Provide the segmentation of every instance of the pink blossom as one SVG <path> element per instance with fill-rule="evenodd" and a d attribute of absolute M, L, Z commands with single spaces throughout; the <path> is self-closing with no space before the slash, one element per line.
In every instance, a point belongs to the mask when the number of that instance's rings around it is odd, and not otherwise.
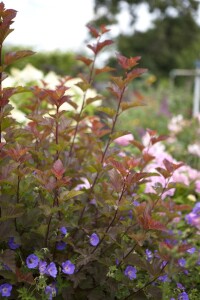
<path fill-rule="evenodd" d="M 129 134 L 122 136 L 115 139 L 114 142 L 121 146 L 128 146 L 133 139 L 134 141 L 134 138 L 132 134 Z"/>
<path fill-rule="evenodd" d="M 200 193 L 200 180 L 197 180 L 195 184 L 195 191 L 198 193 Z"/>

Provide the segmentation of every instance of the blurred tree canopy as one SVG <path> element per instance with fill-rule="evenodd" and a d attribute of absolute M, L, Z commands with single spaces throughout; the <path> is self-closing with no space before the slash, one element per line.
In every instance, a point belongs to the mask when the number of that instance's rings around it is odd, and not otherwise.
<path fill-rule="evenodd" d="M 102 23 L 109 24 L 117 23 L 117 17 L 122 10 L 125 3 L 131 16 L 130 20 L 129 33 L 125 34 L 121 34 L 116 38 L 117 50 L 127 56 L 132 56 L 139 55 L 143 57 L 141 63 L 157 76 L 168 76 L 171 69 L 178 68 L 194 68 L 195 59 L 196 60 L 200 58 L 200 28 L 195 19 L 200 1 L 198 0 L 113 0 L 95 0 L 95 10 L 97 17 L 95 21 L 97 25 Z M 156 17 L 151 27 L 145 32 L 138 31 L 133 28 L 137 20 L 137 8 L 142 4 L 146 4 L 150 13 L 154 13 Z"/>

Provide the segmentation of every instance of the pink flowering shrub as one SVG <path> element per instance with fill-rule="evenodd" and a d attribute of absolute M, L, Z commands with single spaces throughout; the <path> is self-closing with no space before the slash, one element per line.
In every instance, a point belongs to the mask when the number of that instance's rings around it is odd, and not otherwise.
<path fill-rule="evenodd" d="M 129 84 L 147 70 L 136 67 L 141 57 L 128 58 L 120 54 L 116 57 L 119 67 L 120 73 L 108 66 L 97 69 L 95 63 L 100 51 L 113 42 L 106 38 L 108 30 L 103 24 L 99 29 L 87 25 L 94 41 L 88 47 L 92 53 L 91 58 L 82 56 L 78 58 L 89 71 L 85 74 L 79 74 L 80 81 L 75 84 L 82 92 L 82 102 L 79 110 L 75 99 L 69 95 L 67 83 L 70 77 L 61 79 L 55 89 L 37 86 L 25 87 L 4 87 L 0 84 L 0 163 L 1 168 L 0 181 L 1 192 L 0 205 L 0 298 L 28 300 L 43 299 L 96 300 L 101 299 L 164 299 L 188 297 L 200 292 L 197 273 L 199 272 L 199 245 L 194 238 L 198 229 L 197 221 L 199 213 L 197 205 L 192 211 L 192 203 L 182 203 L 173 197 L 176 187 L 173 177 L 184 165 L 175 161 L 155 145 L 165 138 L 148 129 L 148 144 L 144 145 L 125 132 L 116 131 L 116 125 L 119 115 L 128 109 L 141 105 L 138 98 L 129 103 L 124 100 Z M 6 68 L 16 60 L 34 54 L 30 51 L 22 51 L 3 53 L 2 48 L 5 39 L 12 31 L 11 27 L 17 11 L 6 9 L 2 1 L 0 7 L 0 58 L 0 83 L 7 77 Z M 98 100 L 106 101 L 100 92 L 91 98 L 88 93 L 98 75 L 111 72 L 107 91 L 115 98 L 116 107 L 112 108 L 104 106 L 97 109 L 104 114 L 103 118 L 87 114 L 87 106 Z M 26 124 L 18 123 L 11 114 L 12 108 L 10 101 L 13 96 L 28 90 L 32 94 L 26 107 Z M 123 147 L 127 145 L 137 151 L 133 155 Z M 69 110 L 63 108 L 65 103 L 74 108 Z M 194 277 L 192 281 L 187 276 L 192 270 Z M 193 181 L 198 178 L 198 174 L 192 174 Z"/>
<path fill-rule="evenodd" d="M 179 183 L 189 187 L 194 186 L 194 193 L 199 193 L 199 189 L 200 171 L 196 170 L 189 166 L 184 164 L 174 171 L 170 178 L 165 178 L 165 176 L 152 176 L 148 182 L 147 181 L 145 192 L 149 193 L 156 193 L 155 188 L 157 184 L 161 185 L 164 189 L 170 183 Z M 150 164 L 147 165 L 146 169 L 148 172 L 152 172 L 158 168 L 165 168 L 166 160 L 172 163 L 176 164 L 178 163 L 170 154 L 166 152 L 165 145 L 161 142 L 152 145 L 149 133 L 147 132 L 143 138 L 143 142 L 146 147 L 142 150 L 155 157 Z M 167 196 L 173 196 L 175 192 L 175 188 L 171 187 L 171 188 L 166 190 L 162 195 L 163 200 Z"/>
<path fill-rule="evenodd" d="M 182 115 L 174 116 L 170 121 L 168 125 L 169 133 L 169 137 L 166 144 L 167 150 L 174 157 L 178 160 L 182 160 L 192 167 L 196 169 L 200 170 L 200 144 L 199 140 L 200 132 L 200 120 L 199 115 L 191 119 L 184 119 Z"/>

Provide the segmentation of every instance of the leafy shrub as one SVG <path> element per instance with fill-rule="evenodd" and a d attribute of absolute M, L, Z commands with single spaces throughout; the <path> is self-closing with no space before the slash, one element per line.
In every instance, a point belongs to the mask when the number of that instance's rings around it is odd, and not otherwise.
<path fill-rule="evenodd" d="M 185 300 L 188 292 L 195 298 L 200 286 L 194 281 L 191 292 L 191 282 L 183 277 L 190 267 L 199 272 L 198 242 L 192 238 L 196 232 L 199 215 L 198 205 L 193 210 L 190 216 L 191 204 L 178 204 L 168 195 L 163 199 L 165 193 L 175 187 L 175 183 L 170 181 L 175 171 L 181 167 L 183 163 L 174 163 L 165 158 L 162 167 L 158 167 L 152 172 L 146 171 L 147 167 L 154 157 L 149 151 L 151 145 L 163 140 L 164 136 L 158 136 L 156 131 L 148 130 L 149 142 L 147 146 L 131 138 L 128 132 L 114 130 L 120 114 L 127 109 L 141 105 L 138 98 L 127 104 L 123 99 L 130 83 L 145 72 L 145 69 L 135 68 L 141 57 L 127 58 L 121 54 L 117 54 L 117 61 L 122 70 L 119 76 L 108 65 L 98 70 L 94 65 L 100 51 L 113 42 L 105 38 L 108 29 L 102 25 L 99 30 L 87 25 L 94 41 L 87 46 L 93 52 L 93 58 L 78 57 L 88 67 L 88 74 L 78 75 L 82 79 L 76 85 L 83 93 L 81 109 L 77 111 L 76 101 L 67 92 L 66 80 L 62 80 L 54 90 L 37 86 L 0 88 L 1 102 L 0 137 L 1 173 L 0 182 L 1 186 L 0 243 L 1 247 L 0 260 L 0 294 L 2 298 L 29 300 L 40 299 L 137 299 L 160 298 L 169 299 L 174 296 Z M 100 94 L 88 98 L 88 92 L 97 76 L 105 72 L 113 72 L 108 87 L 109 92 L 115 98 L 116 104 L 115 108 L 105 107 L 97 108 L 105 115 L 102 119 L 96 115 L 88 115 L 85 110 L 90 103 L 103 98 Z M 11 97 L 28 89 L 33 93 L 28 106 L 27 125 L 19 124 L 10 114 L 12 108 L 9 102 Z M 12 31 L 10 27 L 16 14 L 14 10 L 5 8 L 1 1 L 0 6 L 1 26 L 0 43 L 1 47 L 7 35 Z M 17 52 L 5 53 L 1 60 L 1 84 L 4 79 L 7 66 L 18 59 L 34 54 L 26 50 Z M 154 194 L 145 192 L 146 183 L 155 175 L 159 179 L 153 183 Z M 75 110 L 68 111 L 61 109 L 64 103 L 71 105 Z M 127 144 L 137 150 L 133 156 L 125 148 Z M 185 285 L 176 286 L 180 273 Z M 120 146 L 119 137 L 125 137 L 124 146 Z M 161 178 L 165 179 L 164 187 L 159 183 Z M 185 220 L 186 211 L 188 215 Z"/>

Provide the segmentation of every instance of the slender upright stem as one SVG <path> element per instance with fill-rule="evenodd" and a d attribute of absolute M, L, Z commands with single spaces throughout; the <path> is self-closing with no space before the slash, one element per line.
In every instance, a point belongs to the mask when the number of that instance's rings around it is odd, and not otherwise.
<path fill-rule="evenodd" d="M 110 134 L 103 152 L 101 159 L 101 165 L 103 165 L 106 155 L 108 149 L 111 142 L 111 137 L 114 132 L 115 127 L 119 114 L 120 107 L 123 97 L 126 87 L 126 85 L 122 90 L 120 95 L 116 112 L 115 116 L 114 116 L 111 129 Z M 91 195 L 93 191 L 94 187 L 97 182 L 100 175 L 100 172 L 101 171 L 97 172 L 92 184 L 90 188 L 89 193 Z M 80 225 L 82 219 L 86 209 L 86 206 L 84 206 L 82 210 L 79 218 L 78 223 Z M 117 217 L 117 214 L 116 215 Z"/>
<path fill-rule="evenodd" d="M 16 198 L 16 202 L 19 203 L 20 197 L 20 182 L 21 180 L 19 175 L 18 174 L 17 181 L 17 189 Z"/>
<path fill-rule="evenodd" d="M 57 119 L 57 116 L 59 111 L 59 107 L 57 105 L 56 112 L 56 119 L 55 134 L 55 140 L 57 146 L 59 143 L 59 123 Z M 56 156 L 55 160 L 57 160 L 59 157 L 59 152 L 57 148 L 56 152 Z"/>
<path fill-rule="evenodd" d="M 106 234 L 107 234 L 114 223 L 116 219 L 119 209 L 119 205 L 121 201 L 123 196 L 126 189 L 126 182 L 129 175 L 129 171 L 124 179 L 124 180 L 121 192 L 118 199 L 117 204 L 117 209 L 116 209 L 113 217 L 106 229 L 104 234 L 99 243 L 94 249 L 92 252 L 93 253 L 97 250 L 105 238 Z"/>
<path fill-rule="evenodd" d="M 0 115 L 2 112 L 2 102 L 1 104 L 2 100 L 2 71 L 0 71 Z M 2 43 L 0 46 L 0 69 L 2 66 Z M 2 141 L 2 125 L 0 120 L 0 144 Z"/>
<path fill-rule="evenodd" d="M 148 282 L 142 287 L 136 291 L 131 293 L 132 294 L 128 294 L 130 295 L 126 297 L 122 300 L 133 299 L 133 295 L 135 295 L 141 291 L 143 290 L 154 282 L 159 278 L 162 273 L 162 272 L 168 264 L 168 261 L 162 268 L 159 274 L 160 275 L 155 276 L 152 280 Z"/>
<path fill-rule="evenodd" d="M 108 149 L 110 145 L 111 141 L 112 134 L 114 133 L 115 126 L 119 115 L 120 105 L 122 101 L 125 90 L 126 87 L 124 87 L 121 92 L 120 98 L 119 99 L 117 108 L 116 113 L 113 119 L 112 125 L 109 137 L 106 144 L 105 148 L 102 155 L 101 161 L 101 165 L 103 165 L 106 155 Z M 90 189 L 90 192 L 91 194 L 97 181 L 99 177 L 100 173 L 101 172 L 97 172 L 97 173 L 93 181 L 92 185 Z"/>
<path fill-rule="evenodd" d="M 86 90 L 83 96 L 83 99 L 80 111 L 78 117 L 72 141 L 69 152 L 69 158 L 71 157 L 73 152 L 75 140 L 77 135 L 80 122 L 82 113 L 85 106 L 85 102 L 87 93 L 87 90 Z M 88 82 L 90 86 L 93 80 L 94 74 L 94 69 L 97 56 L 97 54 L 95 54 L 94 57 L 91 67 L 89 75 L 89 79 Z M 97 43 L 97 45 L 100 40 L 100 36 L 97 42 Z"/>

